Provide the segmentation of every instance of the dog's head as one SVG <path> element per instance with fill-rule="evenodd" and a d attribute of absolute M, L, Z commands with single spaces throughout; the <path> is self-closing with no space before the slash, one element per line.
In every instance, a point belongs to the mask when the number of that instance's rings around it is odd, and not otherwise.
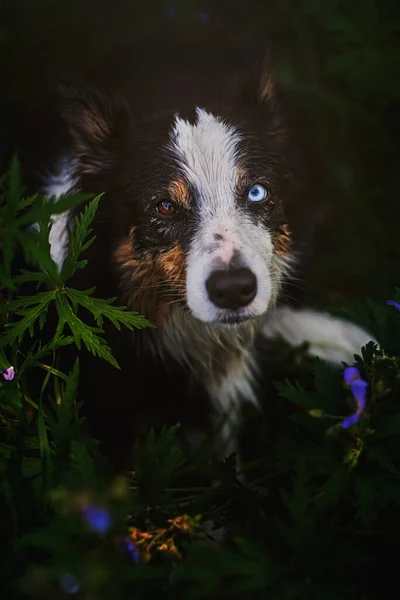
<path fill-rule="evenodd" d="M 113 244 L 112 258 L 121 274 L 122 297 L 130 308 L 144 313 L 161 325 L 176 311 L 186 311 L 204 323 L 223 326 L 240 323 L 263 315 L 275 301 L 286 269 L 292 257 L 290 232 L 283 209 L 290 175 L 285 153 L 286 139 L 271 78 L 262 76 L 252 88 L 249 82 L 228 108 L 195 107 L 192 112 L 166 111 L 148 118 L 136 120 L 134 112 L 120 99 L 76 88 L 64 89 L 64 114 L 73 137 L 75 156 L 78 160 L 80 177 L 93 192 L 106 192 L 102 202 L 102 218 L 108 220 Z"/>

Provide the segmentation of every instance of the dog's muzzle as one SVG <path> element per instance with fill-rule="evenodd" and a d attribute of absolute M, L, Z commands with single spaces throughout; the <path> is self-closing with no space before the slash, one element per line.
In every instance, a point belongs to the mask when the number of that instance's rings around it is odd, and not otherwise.
<path fill-rule="evenodd" d="M 257 292 L 257 280 L 255 275 L 250 269 L 242 267 L 232 270 L 215 270 L 210 276 L 206 282 L 206 287 L 209 299 L 217 307 L 223 309 L 236 310 L 248 306 L 256 296 Z"/>

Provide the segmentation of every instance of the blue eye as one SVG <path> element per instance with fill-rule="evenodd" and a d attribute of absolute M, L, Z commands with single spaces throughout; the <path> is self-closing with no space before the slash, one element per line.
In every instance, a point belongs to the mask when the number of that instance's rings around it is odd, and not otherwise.
<path fill-rule="evenodd" d="M 260 184 L 256 184 L 250 188 L 248 195 L 248 200 L 251 202 L 259 202 L 263 201 L 268 197 L 268 193 L 266 189 L 261 185 Z"/>

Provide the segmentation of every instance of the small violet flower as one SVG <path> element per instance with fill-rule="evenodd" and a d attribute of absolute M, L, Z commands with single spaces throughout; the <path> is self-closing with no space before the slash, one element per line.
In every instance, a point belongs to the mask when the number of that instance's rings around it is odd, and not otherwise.
<path fill-rule="evenodd" d="M 366 402 L 366 394 L 368 386 L 367 382 L 362 379 L 360 373 L 356 367 L 347 367 L 344 372 L 344 381 L 349 385 L 357 405 L 356 411 L 351 415 L 343 420 L 341 424 L 341 428 L 345 429 L 353 425 L 359 421 L 361 415 L 365 408 Z"/>
<path fill-rule="evenodd" d="M 66 594 L 71 595 L 78 593 L 79 589 L 79 586 L 77 582 L 75 576 L 70 573 L 66 573 L 61 576 L 59 581 L 61 589 L 66 593 Z"/>
<path fill-rule="evenodd" d="M 137 563 L 140 561 L 140 556 L 136 546 L 133 541 L 128 538 L 126 538 L 122 541 L 124 541 L 124 545 L 126 550 L 134 561 Z"/>
<path fill-rule="evenodd" d="M 350 385 L 355 381 L 359 380 L 361 378 L 359 370 L 355 367 L 349 367 L 344 370 L 344 381 L 349 385 Z"/>
<path fill-rule="evenodd" d="M 109 512 L 105 509 L 101 507 L 95 506 L 88 506 L 81 512 L 82 516 L 92 530 L 96 532 L 101 534 L 105 533 L 110 529 L 111 525 L 111 518 Z"/>
<path fill-rule="evenodd" d="M 6 381 L 10 381 L 14 379 L 14 375 L 15 375 L 13 366 L 11 366 L 7 369 L 1 368 L 1 372 L 3 376 Z"/>
<path fill-rule="evenodd" d="M 387 303 L 389 305 L 395 307 L 399 312 L 400 310 L 400 303 L 392 300 L 388 300 Z"/>

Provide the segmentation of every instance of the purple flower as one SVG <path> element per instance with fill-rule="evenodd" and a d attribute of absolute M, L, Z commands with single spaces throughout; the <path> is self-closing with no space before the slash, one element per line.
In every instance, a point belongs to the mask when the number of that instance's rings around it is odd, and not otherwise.
<path fill-rule="evenodd" d="M 360 415 L 361 414 L 355 413 L 347 417 L 342 421 L 341 426 L 344 429 L 346 429 L 358 422 Z"/>
<path fill-rule="evenodd" d="M 10 381 L 14 379 L 14 375 L 15 375 L 13 366 L 11 366 L 7 369 L 1 368 L 1 372 L 5 380 Z"/>
<path fill-rule="evenodd" d="M 106 533 L 109 529 L 111 525 L 111 518 L 109 512 L 105 509 L 101 507 L 95 506 L 88 506 L 82 511 L 82 515 L 85 520 L 90 527 L 90 528 L 98 533 Z"/>
<path fill-rule="evenodd" d="M 365 408 L 366 402 L 366 396 L 368 385 L 368 383 L 362 379 L 359 370 L 355 367 L 349 367 L 344 370 L 344 380 L 349 385 L 357 405 L 356 411 L 351 415 L 342 421 L 341 426 L 344 430 L 358 422 Z"/>
<path fill-rule="evenodd" d="M 69 573 L 64 573 L 60 578 L 60 586 L 63 591 L 67 594 L 69 595 L 76 594 L 79 590 L 79 586 L 73 574 Z"/>
<path fill-rule="evenodd" d="M 359 380 L 353 381 L 350 387 L 353 395 L 357 403 L 360 408 L 360 410 L 364 410 L 365 406 L 365 401 L 366 393 L 368 385 L 364 380 L 360 379 Z"/>
<path fill-rule="evenodd" d="M 400 303 L 392 300 L 388 300 L 390 301 L 387 301 L 387 304 L 394 307 L 399 311 L 400 311 Z"/>
<path fill-rule="evenodd" d="M 138 563 L 140 559 L 140 556 L 136 546 L 133 541 L 128 538 L 126 538 L 122 541 L 124 541 L 125 548 L 135 562 Z"/>
<path fill-rule="evenodd" d="M 355 367 L 347 367 L 344 371 L 344 380 L 347 384 L 351 385 L 352 382 L 361 378 L 361 376 L 359 370 Z"/>

